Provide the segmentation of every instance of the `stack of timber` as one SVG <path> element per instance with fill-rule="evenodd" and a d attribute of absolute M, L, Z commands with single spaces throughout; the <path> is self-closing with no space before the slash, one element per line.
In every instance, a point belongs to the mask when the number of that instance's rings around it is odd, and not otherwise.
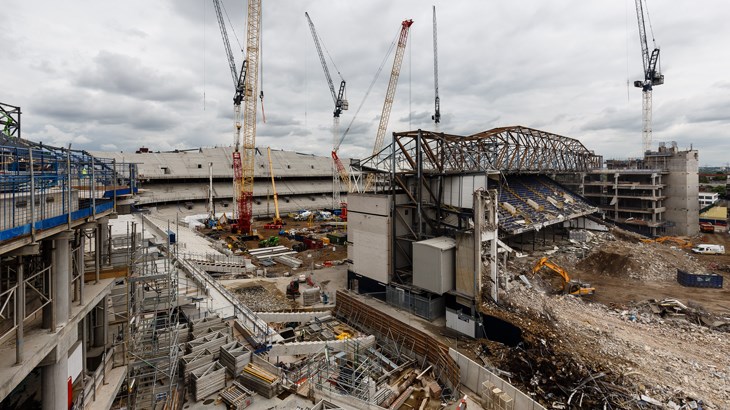
<path fill-rule="evenodd" d="M 234 378 L 243 371 L 243 368 L 251 361 L 251 351 L 245 346 L 239 342 L 235 341 L 222 346 L 220 350 L 220 361 L 228 370 L 232 374 Z"/>
<path fill-rule="evenodd" d="M 253 402 L 253 392 L 247 389 L 235 380 L 232 385 L 220 392 L 221 399 L 227 404 L 229 409 L 239 410 L 249 407 Z"/>
<path fill-rule="evenodd" d="M 199 368 L 192 372 L 190 380 L 191 386 L 190 386 L 196 401 L 200 401 L 214 393 L 219 391 L 225 387 L 226 375 L 225 367 L 216 361 L 206 366 Z"/>
<path fill-rule="evenodd" d="M 210 365 L 214 360 L 213 354 L 209 351 L 204 349 L 203 351 L 188 354 L 184 356 L 180 359 L 180 368 L 184 376 L 185 383 L 188 383 L 190 379 L 190 374 L 201 367 Z"/>
<path fill-rule="evenodd" d="M 262 367 L 253 363 L 250 363 L 245 366 L 241 374 L 242 384 L 263 396 L 269 399 L 279 394 L 281 387 L 281 381 L 277 376 L 269 372 Z"/>
<path fill-rule="evenodd" d="M 188 343 L 187 353 L 198 353 L 207 350 L 217 359 L 219 357 L 220 347 L 229 342 L 229 339 L 227 335 L 219 331 L 217 331 L 194 339 L 189 342 Z"/>

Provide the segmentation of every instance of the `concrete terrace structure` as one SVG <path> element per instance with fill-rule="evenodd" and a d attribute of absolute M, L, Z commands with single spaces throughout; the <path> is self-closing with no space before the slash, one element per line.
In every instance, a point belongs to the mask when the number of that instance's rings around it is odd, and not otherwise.
<path fill-rule="evenodd" d="M 131 189 L 125 183 L 124 166 L 107 159 L 94 157 L 86 152 L 49 147 L 3 133 L 0 137 L 0 401 L 5 408 L 67 409 L 72 402 L 79 408 L 108 408 L 125 377 L 126 367 L 114 361 L 114 351 L 109 335 L 109 298 L 114 280 L 100 278 L 100 271 L 111 263 L 108 220 L 115 217 L 116 198 Z"/>
<path fill-rule="evenodd" d="M 233 212 L 233 184 L 232 147 L 219 147 L 167 152 L 147 152 L 131 153 L 97 152 L 98 155 L 137 164 L 141 188 L 137 207 L 181 203 L 192 201 L 201 204 L 208 200 L 209 190 L 209 164 L 212 163 L 214 201 L 217 212 Z M 340 207 L 332 202 L 333 180 L 332 162 L 331 158 L 293 152 L 272 150 L 271 155 L 281 213 L 303 209 Z M 272 191 L 267 150 L 260 147 L 256 149 L 254 193 L 254 215 L 273 214 Z M 346 194 L 346 188 L 341 191 Z"/>
<path fill-rule="evenodd" d="M 584 173 L 561 176 L 560 180 L 599 207 L 606 218 L 645 235 L 695 235 L 699 232 L 698 171 L 698 152 L 694 150 L 680 151 L 675 144 L 669 147 L 662 144 L 656 152 L 647 152 L 643 159 L 629 160 L 607 160 L 605 168 L 591 170 Z"/>

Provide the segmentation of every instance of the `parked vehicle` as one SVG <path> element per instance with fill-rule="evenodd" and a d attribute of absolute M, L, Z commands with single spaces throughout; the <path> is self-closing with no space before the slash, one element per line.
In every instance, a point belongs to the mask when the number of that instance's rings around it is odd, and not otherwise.
<path fill-rule="evenodd" d="M 692 248 L 692 252 L 699 254 L 725 254 L 725 249 L 723 245 L 709 244 L 698 244 L 697 246 Z"/>
<path fill-rule="evenodd" d="M 710 223 L 706 222 L 700 222 L 699 224 L 700 230 L 701 232 L 706 233 L 714 233 L 715 231 L 714 225 Z"/>

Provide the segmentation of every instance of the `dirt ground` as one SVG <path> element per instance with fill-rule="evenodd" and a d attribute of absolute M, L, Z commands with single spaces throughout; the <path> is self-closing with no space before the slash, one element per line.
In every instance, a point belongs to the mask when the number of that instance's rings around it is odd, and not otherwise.
<path fill-rule="evenodd" d="M 347 258 L 347 246 L 331 244 L 319 249 L 308 249 L 293 255 L 303 261 L 302 269 L 312 270 L 318 265 L 323 265 L 330 262 L 341 263 Z M 338 229 L 330 227 L 319 221 L 314 221 L 310 227 L 308 221 L 296 221 L 285 216 L 283 230 L 295 230 L 304 234 L 309 234 L 319 237 L 323 237 L 328 233 L 344 233 L 344 227 Z M 283 235 L 279 235 L 279 230 L 265 229 L 264 225 L 270 221 L 254 221 L 252 227 L 259 235 L 265 239 L 275 236 L 279 238 L 279 245 L 290 248 L 298 242 Z M 201 234 L 210 236 L 213 240 L 220 240 L 221 242 L 235 240 L 238 236 L 226 231 L 217 231 L 209 229 L 201 229 Z M 267 273 L 273 275 L 280 275 L 286 273 L 294 273 L 290 267 L 283 265 L 267 266 Z M 250 240 L 243 242 L 245 249 L 259 249 L 259 240 Z"/>
<path fill-rule="evenodd" d="M 484 303 L 483 312 L 507 323 L 499 326 L 499 336 L 466 344 L 465 351 L 532 395 L 547 408 L 652 408 L 646 403 L 655 400 L 666 408 L 696 405 L 701 400 L 705 409 L 730 409 L 730 306 L 730 255 L 695 255 L 688 250 L 666 244 L 643 243 L 629 233 L 617 232 L 591 234 L 588 243 L 568 242 L 510 261 L 508 268 L 510 279 L 498 305 Z M 596 290 L 595 295 L 581 298 L 561 294 L 562 279 L 545 269 L 533 275 L 532 268 L 538 259 L 546 255 L 575 278 L 591 284 Z M 677 268 L 694 273 L 716 273 L 724 275 L 724 289 L 685 288 L 675 281 Z M 730 236 L 726 233 L 714 233 L 691 239 L 693 243 L 722 243 L 730 250 Z M 682 307 L 658 311 L 656 300 L 677 299 Z M 523 273 L 534 287 L 530 290 L 516 277 Z M 640 394 L 645 396 L 645 401 L 639 401 Z"/>
<path fill-rule="evenodd" d="M 301 296 L 293 301 L 286 297 L 286 286 L 296 278 L 292 276 L 282 277 L 247 279 L 220 280 L 220 283 L 233 292 L 245 303 L 251 303 L 250 307 L 257 311 L 278 311 L 303 308 Z M 312 270 L 303 268 L 296 272 L 296 276 L 300 274 L 311 275 L 313 281 L 328 297 L 328 304 L 320 303 L 309 307 L 312 308 L 325 308 L 334 306 L 336 290 L 346 288 L 347 269 L 345 265 Z M 265 294 L 257 290 L 246 291 L 250 288 L 265 288 Z M 300 291 L 309 287 L 306 283 L 300 283 Z"/>
<path fill-rule="evenodd" d="M 690 249 L 683 249 L 665 244 L 647 243 L 608 236 L 606 233 L 606 238 L 596 238 L 588 249 L 560 251 L 547 257 L 567 270 L 572 278 L 587 282 L 596 288 L 596 294 L 585 299 L 611 306 L 629 306 L 635 303 L 651 299 L 677 298 L 685 303 L 690 302 L 697 303 L 710 312 L 719 315 L 730 315 L 730 254 L 720 255 L 707 255 L 693 254 Z M 723 275 L 725 286 L 721 289 L 683 287 L 676 280 L 676 269 L 680 269 L 693 273 L 714 273 Z M 730 236 L 726 233 L 715 233 L 692 238 L 693 244 L 704 243 L 722 244 L 730 250 Z M 532 277 L 531 268 L 542 254 L 537 254 L 531 257 L 514 260 L 512 267 L 517 272 Z M 561 279 L 544 268 L 540 275 L 542 279 L 550 282 L 556 291 L 561 287 Z"/>

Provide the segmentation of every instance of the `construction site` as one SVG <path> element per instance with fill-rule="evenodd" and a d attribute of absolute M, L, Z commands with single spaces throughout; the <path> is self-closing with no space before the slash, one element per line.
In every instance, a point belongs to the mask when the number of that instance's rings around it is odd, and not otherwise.
<path fill-rule="evenodd" d="M 651 50 L 645 34 L 643 0 L 635 0 L 645 78 L 634 85 L 642 90 L 643 158 L 606 159 L 579 139 L 525 126 L 505 126 L 463 135 L 442 130 L 438 88 L 436 10 L 433 6 L 434 129 L 390 130 L 388 122 L 413 19 L 402 20 L 393 48 L 392 67 L 371 156 L 341 159 L 338 151 L 346 135 L 334 132 L 333 148 L 316 155 L 256 146 L 262 0 L 247 1 L 244 61 L 238 66 L 231 50 L 222 0 L 213 1 L 233 82 L 233 146 L 156 151 L 152 144 L 129 153 L 56 147 L 22 138 L 20 107 L 0 102 L 0 360 L 0 409 L 450 409 L 527 410 L 556 409 L 730 409 L 730 293 L 723 280 L 730 277 L 727 202 L 700 203 L 699 151 L 670 142 L 651 144 L 651 89 L 665 82 L 658 65 L 659 49 Z M 343 111 L 349 109 L 344 83 L 334 84 L 313 22 L 307 12 L 306 20 L 332 96 L 335 131 Z"/>

